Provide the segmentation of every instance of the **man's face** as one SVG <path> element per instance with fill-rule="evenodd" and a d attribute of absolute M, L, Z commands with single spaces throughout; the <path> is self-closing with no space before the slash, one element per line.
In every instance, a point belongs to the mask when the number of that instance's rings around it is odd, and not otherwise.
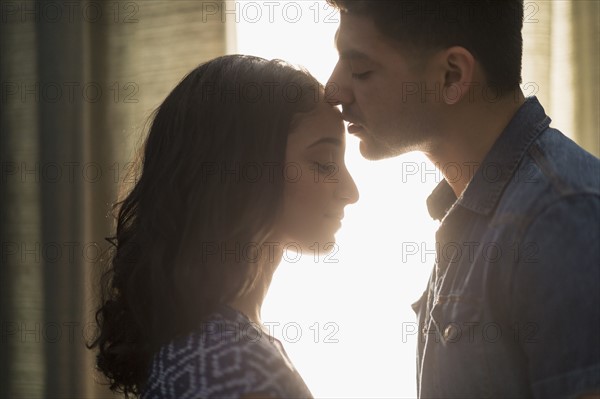
<path fill-rule="evenodd" d="M 375 160 L 394 156 L 413 150 L 424 150 L 432 142 L 431 131 L 435 131 L 437 98 L 439 94 L 439 89 L 433 79 L 435 72 L 432 66 L 418 60 L 409 52 L 401 50 L 398 45 L 379 31 L 371 18 L 342 13 L 340 26 L 336 38 L 336 43 L 340 57 L 328 83 L 328 101 L 335 104 L 341 104 L 344 118 L 350 122 L 348 131 L 361 139 L 360 150 L 365 158 Z M 429 94 L 424 90 L 431 90 Z"/>

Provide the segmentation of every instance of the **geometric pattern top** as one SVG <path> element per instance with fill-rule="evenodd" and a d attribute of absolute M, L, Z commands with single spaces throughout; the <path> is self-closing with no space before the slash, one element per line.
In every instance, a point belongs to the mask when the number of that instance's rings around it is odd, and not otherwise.
<path fill-rule="evenodd" d="M 245 394 L 254 393 L 277 398 L 313 398 L 307 386 L 292 364 L 279 341 L 268 334 L 244 315 L 228 306 L 223 305 L 194 331 L 187 335 L 176 339 L 165 345 L 154 355 L 148 380 L 141 394 L 141 399 L 172 399 L 227 398 L 236 399 Z"/>

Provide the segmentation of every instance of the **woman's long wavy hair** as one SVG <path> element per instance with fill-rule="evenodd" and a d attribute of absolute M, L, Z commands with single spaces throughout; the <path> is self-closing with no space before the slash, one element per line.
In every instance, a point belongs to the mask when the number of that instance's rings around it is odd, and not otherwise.
<path fill-rule="evenodd" d="M 125 199 L 115 204 L 116 234 L 109 239 L 113 246 L 100 282 L 100 303 L 96 313 L 98 335 L 87 347 L 97 349 L 97 369 L 105 375 L 112 391 L 139 395 L 143 389 L 153 355 L 161 346 L 180 335 L 190 332 L 221 303 L 225 303 L 251 287 L 260 272 L 258 265 L 236 252 L 246 243 L 263 244 L 273 230 L 283 196 L 283 170 L 288 135 L 301 115 L 313 111 L 323 88 L 308 72 L 297 69 L 279 60 L 268 61 L 257 57 L 232 55 L 218 58 L 197 67 L 179 83 L 156 110 L 144 146 L 137 181 Z"/>

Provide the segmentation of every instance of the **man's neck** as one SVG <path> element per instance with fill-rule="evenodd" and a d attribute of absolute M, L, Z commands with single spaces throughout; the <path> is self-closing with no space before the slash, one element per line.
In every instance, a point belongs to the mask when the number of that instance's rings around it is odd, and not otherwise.
<path fill-rule="evenodd" d="M 496 141 L 525 100 L 519 89 L 520 94 L 517 99 L 512 96 L 492 104 L 483 102 L 476 107 L 471 105 L 461 108 L 461 114 L 454 115 L 454 120 L 460 121 L 455 128 L 450 128 L 433 148 L 425 154 L 440 170 L 457 197 L 460 197 L 470 182 L 475 173 Z"/>

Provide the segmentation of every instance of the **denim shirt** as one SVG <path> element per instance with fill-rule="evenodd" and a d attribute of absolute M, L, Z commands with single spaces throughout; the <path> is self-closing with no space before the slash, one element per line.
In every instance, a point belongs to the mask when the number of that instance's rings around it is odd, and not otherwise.
<path fill-rule="evenodd" d="M 600 392 L 600 160 L 586 152 L 557 130 L 549 127 L 551 121 L 535 97 L 530 97 L 519 109 L 483 161 L 466 189 L 458 200 L 445 180 L 438 185 L 427 200 L 430 216 L 441 221 L 436 237 L 436 260 L 426 291 L 413 306 L 419 320 L 417 379 L 419 398 L 574 398 L 587 392 Z"/>

